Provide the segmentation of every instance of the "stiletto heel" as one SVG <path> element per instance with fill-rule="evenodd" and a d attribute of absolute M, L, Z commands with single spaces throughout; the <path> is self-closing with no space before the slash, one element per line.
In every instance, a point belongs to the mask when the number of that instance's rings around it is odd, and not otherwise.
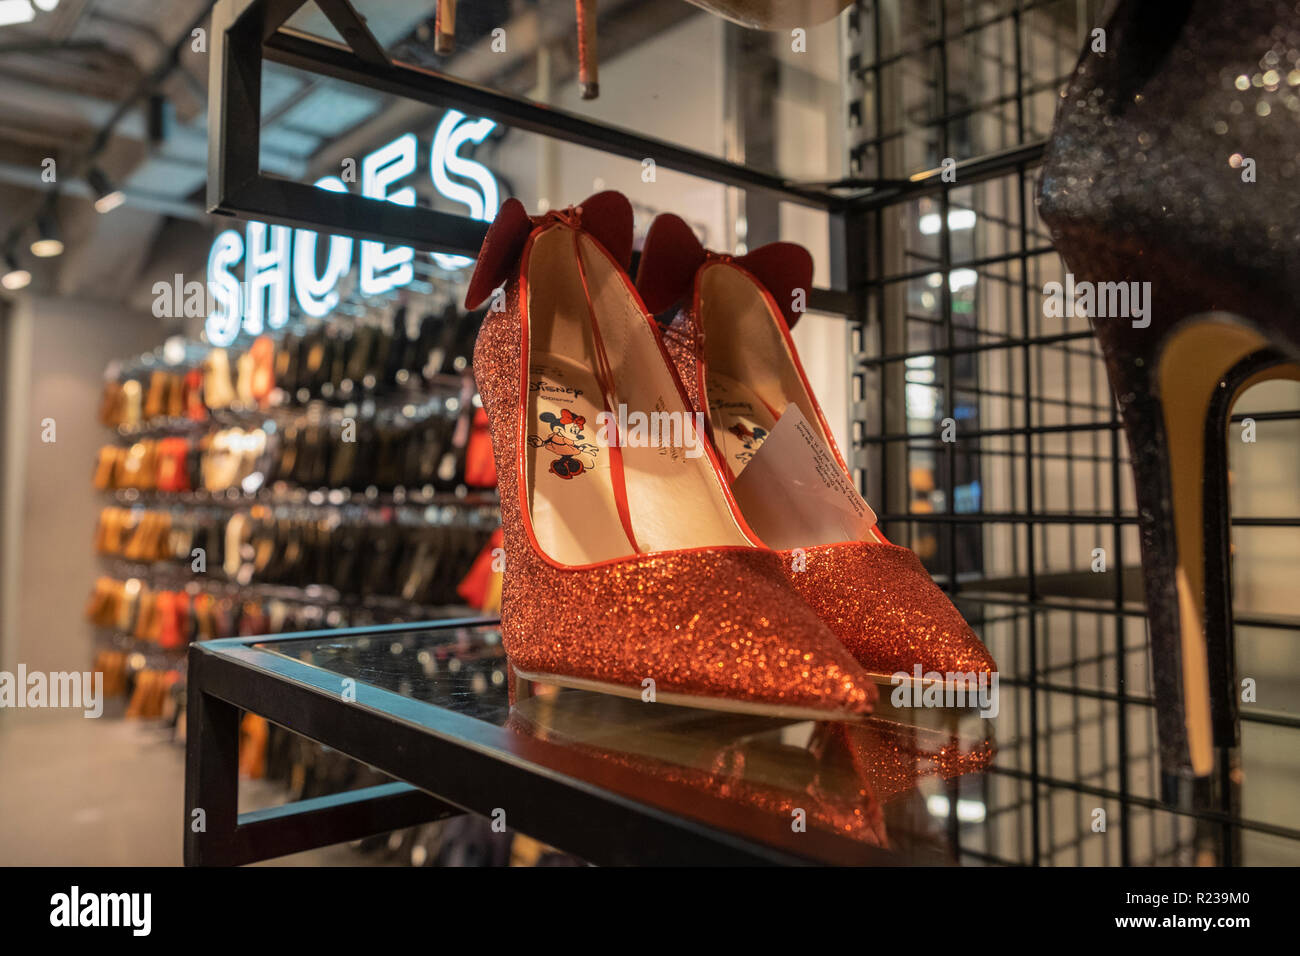
<path fill-rule="evenodd" d="M 779 556 L 758 545 L 722 481 L 720 464 L 696 426 L 654 327 L 625 272 L 632 248 L 632 209 L 625 196 L 606 191 L 575 207 L 530 218 L 516 199 L 507 200 L 488 231 L 466 297 L 469 310 L 492 298 L 475 347 L 473 365 L 496 456 L 505 552 L 501 619 L 503 645 L 517 678 L 672 704 L 787 717 L 850 719 L 869 712 L 876 694 L 865 674 L 785 581 Z M 616 422 L 626 410 L 680 423 L 679 444 L 633 442 Z"/>
<path fill-rule="evenodd" d="M 1150 355 L 1135 359 L 1135 371 L 1127 376 L 1130 398 L 1121 408 L 1134 466 L 1136 493 L 1144 555 L 1144 573 L 1149 617 L 1173 623 L 1171 627 L 1152 626 L 1153 677 L 1159 706 L 1157 720 L 1165 766 L 1188 766 L 1193 776 L 1206 777 L 1213 771 L 1214 723 L 1207 615 L 1218 622 L 1211 640 L 1226 645 L 1221 574 L 1206 571 L 1209 565 L 1221 566 L 1226 539 L 1226 500 L 1208 498 L 1205 478 L 1221 460 L 1208 450 L 1211 430 L 1220 449 L 1225 441 L 1222 427 L 1211 414 L 1221 383 L 1234 367 L 1268 344 L 1259 333 L 1225 315 L 1195 316 L 1178 325 Z M 1226 688 L 1220 675 L 1214 696 L 1222 701 Z M 1208 517 L 1220 528 L 1210 532 Z"/>
<path fill-rule="evenodd" d="M 1236 738 L 1235 689 L 1232 682 L 1226 474 L 1223 462 L 1228 390 L 1239 391 L 1257 364 L 1300 360 L 1300 324 L 1295 320 L 1300 281 L 1291 263 L 1300 213 L 1300 195 L 1283 178 L 1253 183 L 1238 171 L 1244 160 L 1281 171 L 1300 149 L 1300 134 L 1283 102 L 1288 88 L 1264 80 L 1259 64 L 1283 59 L 1273 38 L 1300 30 L 1300 15 L 1291 4 L 1262 0 L 1227 5 L 1198 0 L 1155 6 L 1125 0 L 1106 23 L 1107 54 L 1085 50 L 1062 96 L 1043 167 L 1037 204 L 1057 248 L 1072 271 L 1095 289 L 1136 295 L 1146 290 L 1147 308 L 1139 315 L 1091 315 L 1129 445 L 1135 477 L 1162 770 L 1166 797 L 1177 800 L 1184 781 L 1212 776 L 1215 742 L 1229 747 Z"/>

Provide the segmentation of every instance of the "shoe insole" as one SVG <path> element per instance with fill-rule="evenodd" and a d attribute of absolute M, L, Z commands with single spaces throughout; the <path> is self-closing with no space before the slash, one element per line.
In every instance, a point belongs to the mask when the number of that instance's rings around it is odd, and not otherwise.
<path fill-rule="evenodd" d="M 780 415 L 767 406 L 756 392 L 740 381 L 716 372 L 710 372 L 707 381 L 709 409 L 715 445 L 722 453 L 723 460 L 735 476 L 739 476 L 770 433 Z"/>
<path fill-rule="evenodd" d="M 555 230 L 540 237 L 530 254 L 529 271 L 547 280 L 531 284 L 529 306 L 529 392 L 526 411 L 527 487 L 535 535 L 543 551 L 560 564 L 578 565 L 643 553 L 712 546 L 746 546 L 751 544 L 733 515 L 680 390 L 662 357 L 651 321 L 640 308 L 626 276 L 593 239 L 565 230 Z M 607 411 L 614 421 L 600 419 Z"/>
<path fill-rule="evenodd" d="M 531 355 L 526 435 L 531 513 L 536 536 L 544 552 L 565 564 L 584 564 L 626 556 L 636 550 L 624 529 L 615 494 L 615 482 L 622 479 L 612 468 L 612 456 L 619 452 L 597 443 L 598 415 L 603 409 L 600 386 L 590 369 L 568 357 L 547 353 Z"/>

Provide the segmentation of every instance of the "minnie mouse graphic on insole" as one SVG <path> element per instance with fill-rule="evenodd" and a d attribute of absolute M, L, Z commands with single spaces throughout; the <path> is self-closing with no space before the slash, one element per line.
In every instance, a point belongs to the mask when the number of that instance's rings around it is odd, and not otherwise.
<path fill-rule="evenodd" d="M 545 448 L 557 458 L 548 466 L 551 473 L 566 480 L 582 474 L 589 468 L 594 467 L 598 450 L 596 445 L 586 441 L 582 430 L 587 422 L 584 416 L 574 415 L 570 409 L 563 409 L 559 415 L 549 411 L 539 414 L 540 420 L 550 427 L 550 434 L 544 437 L 537 435 L 529 436 L 528 441 L 531 446 Z"/>

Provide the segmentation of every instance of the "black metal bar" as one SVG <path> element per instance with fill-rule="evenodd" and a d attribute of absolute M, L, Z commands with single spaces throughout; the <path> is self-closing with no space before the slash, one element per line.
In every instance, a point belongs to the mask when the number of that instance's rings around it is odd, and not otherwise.
<path fill-rule="evenodd" d="M 852 292 L 835 289 L 824 289 L 816 287 L 810 290 L 808 298 L 808 306 L 810 311 L 843 315 L 848 318 L 856 315 L 858 307 L 856 297 Z"/>
<path fill-rule="evenodd" d="M 268 176 L 260 176 L 240 190 L 227 205 L 209 211 L 298 228 L 306 228 L 411 247 L 424 251 L 477 256 L 488 226 L 485 222 L 419 207 L 409 207 L 345 193 L 323 190 L 301 183 Z M 849 293 L 833 289 L 815 288 L 808 293 L 809 310 L 843 315 L 854 307 Z M 364 217 L 357 214 L 357 202 L 363 203 Z"/>
<path fill-rule="evenodd" d="M 1117 518 L 1109 514 L 1041 513 L 977 512 L 952 514 L 900 513 L 884 512 L 876 516 L 882 520 L 928 524 L 950 522 L 973 524 L 995 523 L 1028 525 L 1081 524 L 1097 526 L 1136 525 L 1138 519 L 1134 514 Z"/>
<path fill-rule="evenodd" d="M 259 174 L 261 79 L 261 25 L 249 9 L 261 5 L 258 0 L 221 0 L 212 12 L 209 83 L 207 204 L 210 211 L 220 207 L 225 197 L 239 192 L 257 179 Z"/>
<path fill-rule="evenodd" d="M 350 756 L 457 807 L 486 817 L 504 808 L 509 826 L 596 864 L 791 864 L 811 862 L 896 862 L 891 855 L 822 833 L 783 834 L 781 826 L 771 827 L 772 845 L 760 844 L 722 828 L 636 801 L 583 779 L 556 771 L 540 759 L 556 751 L 554 745 L 358 682 L 353 702 L 339 692 L 340 677 L 253 645 L 278 643 L 279 639 L 235 639 L 192 645 L 191 700 L 218 701 L 221 712 L 233 716 L 236 708 L 247 710 Z M 214 739 L 209 723 L 190 746 L 194 767 L 212 768 L 210 785 L 233 792 L 234 722 L 226 721 L 227 759 L 214 766 L 207 756 Z M 735 819 L 736 806 L 692 790 L 688 797 L 699 812 Z M 388 631 L 428 629 L 426 625 L 394 625 Z M 213 857 L 196 855 L 186 861 L 207 862 Z M 576 767 L 583 759 L 565 751 Z M 605 774 L 609 767 L 593 759 Z"/>
<path fill-rule="evenodd" d="M 908 47 L 886 57 L 877 58 L 872 64 L 877 68 L 892 65 L 933 48 L 944 46 L 950 39 L 958 39 L 981 31 L 1005 21 L 1007 17 L 1006 13 L 1000 12 L 989 17 L 965 25 L 949 34 L 943 34 L 923 40 L 914 46 Z M 1058 4 L 1061 0 L 1031 0 L 1031 2 L 1018 5 L 1018 9 L 1026 11 Z"/>
<path fill-rule="evenodd" d="M 270 37 L 294 15 L 304 4 L 303 0 L 264 0 L 258 10 L 247 10 L 252 5 L 260 0 L 236 0 L 237 11 L 236 18 L 243 17 L 246 11 L 250 17 L 259 20 L 260 33 L 263 41 Z"/>
<path fill-rule="evenodd" d="M 209 865 L 237 866 L 427 823 L 460 815 L 463 811 L 407 784 L 397 782 L 378 785 L 240 814 L 235 832 L 228 838 L 209 848 L 207 859 Z"/>
<path fill-rule="evenodd" d="M 1018 102 L 1014 94 L 1008 94 L 968 104 L 951 110 L 938 111 L 917 125 L 923 129 L 941 128 L 946 124 L 972 117 L 979 113 Z M 1055 77 L 1025 87 L 1025 92 L 1030 95 L 1060 88 L 1066 77 Z M 864 140 L 863 145 L 880 145 L 907 136 L 907 129 L 896 129 L 882 134 L 872 139 Z M 905 183 L 905 180 L 890 179 L 860 183 L 849 180 L 844 186 L 856 185 L 873 189 L 880 189 Z"/>
<path fill-rule="evenodd" d="M 1018 167 L 1034 165 L 1041 161 L 1046 147 L 1046 140 L 1017 146 L 986 155 L 958 161 L 955 165 L 956 182 L 967 185 L 1014 172 Z M 940 167 L 913 174 L 906 186 L 885 187 L 864 196 L 851 200 L 852 205 L 866 209 L 879 209 L 942 191 L 950 185 L 941 179 L 944 169 Z"/>
<path fill-rule="evenodd" d="M 862 361 L 863 366 L 871 366 L 903 362 L 915 358 L 932 357 L 949 354 L 955 350 L 965 354 L 970 354 L 1001 349 L 1012 349 L 1027 345 L 1042 347 L 1075 341 L 1089 341 L 1093 338 L 1091 332 L 1075 332 L 1047 335 L 1031 335 L 1027 338 L 1021 338 L 963 345 L 958 349 L 952 349 L 948 347 L 932 348 L 914 352 L 898 353 L 873 357 Z"/>
<path fill-rule="evenodd" d="M 978 512 L 955 514 L 898 513 L 882 512 L 877 515 L 879 520 L 925 523 L 959 522 L 980 524 L 988 521 L 1012 524 L 1039 525 L 1066 524 L 1086 524 L 1100 526 L 1136 525 L 1138 518 L 1134 515 L 1116 516 L 1098 514 L 1030 513 L 1000 513 Z M 1239 517 L 1230 519 L 1231 526 L 1242 526 L 1278 528 L 1300 527 L 1300 518 L 1255 518 Z M 1037 429 L 1024 434 L 1030 435 L 1060 429 Z"/>
<path fill-rule="evenodd" d="M 479 252 L 488 223 L 420 207 L 409 207 L 344 192 L 333 192 L 302 183 L 262 175 L 226 198 L 221 206 L 210 208 L 211 212 L 296 227 L 336 233 L 429 251 L 443 252 L 474 256 Z"/>
<path fill-rule="evenodd" d="M 1023 428 L 1012 427 L 971 430 L 965 434 L 967 438 L 1009 437 L 1029 435 L 1072 434 L 1091 430 L 1106 431 L 1121 427 L 1112 422 L 1088 422 L 1068 427 L 1060 425 L 1046 425 Z M 914 445 L 936 440 L 933 436 L 925 434 L 901 433 L 866 437 L 862 441 L 873 444 L 882 444 L 905 443 Z M 1249 519 L 1239 519 L 1245 521 Z"/>
<path fill-rule="evenodd" d="M 519 98 L 400 61 L 379 65 L 367 63 L 345 47 L 284 28 L 268 40 L 263 53 L 267 60 L 435 106 L 454 107 L 502 122 L 510 127 L 641 161 L 648 158 L 660 166 L 727 185 L 770 193 L 781 199 L 827 210 L 843 209 L 848 200 L 829 192 L 803 188 L 791 180 L 619 128 L 595 122 L 568 112 Z"/>
<path fill-rule="evenodd" d="M 366 25 L 365 18 L 360 15 L 347 0 L 315 0 L 316 5 L 328 19 L 359 59 L 373 66 L 386 66 L 389 62 L 388 56 Z"/>
<path fill-rule="evenodd" d="M 187 675 L 187 730 L 184 835 L 184 861 L 187 866 L 210 865 L 221 858 L 221 848 L 232 840 L 237 826 L 238 776 L 238 709 L 227 702 L 210 696 L 203 688 L 207 657 L 192 650 Z"/>
<path fill-rule="evenodd" d="M 1032 601 L 1004 596 L 993 596 L 998 593 L 990 588 L 992 593 L 979 590 L 980 581 L 965 585 L 956 592 L 954 599 L 960 601 L 1053 611 L 1099 614 L 1107 613 L 1105 606 L 1038 598 Z M 1288 619 L 1272 619 L 1256 616 L 1239 614 L 1233 616 L 1234 625 L 1292 631 L 1300 631 L 1300 621 Z M 1118 614 L 1124 617 L 1146 617 L 1145 605 L 1125 603 L 1119 611 L 1111 610 L 1110 614 Z M 904 521 L 909 519 L 896 517 L 890 520 Z M 1296 718 L 1296 726 L 1300 726 L 1300 718 Z M 1277 722 L 1268 717 L 1268 722 Z M 1251 718 L 1243 716 L 1243 720 Z"/>
<path fill-rule="evenodd" d="M 1031 611 L 1028 618 L 1029 730 L 1032 743 L 1030 755 L 1030 781 L 1032 800 L 1032 859 L 1036 866 L 1041 860 L 1041 810 L 1038 792 L 1040 781 L 1039 715 L 1038 672 L 1038 616 Z M 1019 219 L 1019 248 L 1023 254 L 1028 248 L 1028 207 L 1025 185 L 1026 164 L 1022 163 L 1017 170 L 1017 196 Z M 1033 391 L 1030 346 L 1026 344 L 1022 350 L 1022 372 L 1025 391 L 1023 411 L 1027 428 L 1033 421 Z M 1036 558 L 1037 552 L 1032 523 L 1026 530 L 1026 565 L 1028 576 L 1027 596 L 1031 600 L 1038 598 Z M 1033 433 L 1025 433 L 1026 452 L 1024 476 L 1027 508 L 1033 511 L 1035 498 Z M 1022 333 L 1026 343 L 1035 335 L 1030 320 L 1030 304 L 1027 282 L 1021 285 Z M 1022 82 L 1018 73 L 1017 83 Z"/>
<path fill-rule="evenodd" d="M 1125 794 L 1115 789 L 1097 786 L 1080 781 L 1071 781 L 1039 776 L 1039 782 L 1044 788 L 1074 792 L 1081 792 L 1107 800 L 1126 802 L 1135 807 L 1158 811 L 1190 819 L 1222 825 L 1227 824 L 1249 831 L 1292 840 L 1300 840 L 1300 829 L 1273 824 L 1264 821 L 1245 819 L 1237 820 L 1219 811 L 1170 803 L 1132 793 Z M 1017 768 L 994 765 L 987 772 L 993 775 L 1023 780 L 1030 779 L 1031 773 Z"/>
<path fill-rule="evenodd" d="M 949 269 L 968 268 L 978 271 L 993 265 L 1023 261 L 1026 254 L 1017 251 L 967 259 L 954 258 L 949 264 Z M 883 276 L 874 282 L 882 285 L 913 281 L 926 278 L 939 270 L 937 262 L 935 267 L 914 270 L 903 273 L 897 273 Z M 1055 249 L 1048 245 L 1033 248 L 1028 252 L 1027 256 L 1055 255 Z M 986 275 L 981 272 L 981 278 L 996 279 L 1006 281 L 1006 277 L 995 274 Z M 907 252 L 913 258 L 924 258 L 920 253 Z"/>
<path fill-rule="evenodd" d="M 872 213 L 857 209 L 858 214 L 866 216 L 871 225 L 871 276 L 878 277 L 884 272 L 884 218 L 880 211 Z M 866 302 L 874 302 L 876 325 L 876 353 L 885 352 L 885 289 L 877 283 Z M 882 447 L 877 458 L 880 475 L 881 502 L 888 508 L 891 493 L 896 495 L 890 479 L 892 459 L 889 449 Z M 883 50 L 881 10 L 879 0 L 872 0 L 873 44 L 873 63 L 878 64 Z M 874 78 L 872 86 L 874 120 L 879 131 L 884 109 L 884 94 L 881 72 L 878 66 L 874 69 Z M 883 370 L 879 377 L 879 393 L 878 414 L 883 429 L 888 417 L 888 399 Z M 876 175 L 884 175 L 884 159 L 878 148 L 876 154 Z M 867 430 L 865 421 L 862 430 Z"/>

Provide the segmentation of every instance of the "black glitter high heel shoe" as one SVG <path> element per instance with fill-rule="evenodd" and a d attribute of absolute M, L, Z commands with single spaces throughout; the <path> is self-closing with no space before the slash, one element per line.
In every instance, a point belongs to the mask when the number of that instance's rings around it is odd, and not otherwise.
<path fill-rule="evenodd" d="M 1135 474 L 1165 798 L 1177 799 L 1180 782 L 1212 775 L 1216 748 L 1237 741 L 1227 566 L 1227 499 L 1224 441 L 1229 398 L 1262 375 L 1300 357 L 1300 276 L 1295 254 L 1300 241 L 1300 59 L 1294 40 L 1300 27 L 1296 4 L 1279 0 L 1188 0 L 1159 4 L 1122 0 L 1105 23 L 1106 53 L 1085 52 L 1062 96 L 1042 174 L 1038 208 L 1078 285 L 1087 281 L 1110 305 L 1144 303 L 1138 310 L 1090 311 L 1128 438 Z"/>

